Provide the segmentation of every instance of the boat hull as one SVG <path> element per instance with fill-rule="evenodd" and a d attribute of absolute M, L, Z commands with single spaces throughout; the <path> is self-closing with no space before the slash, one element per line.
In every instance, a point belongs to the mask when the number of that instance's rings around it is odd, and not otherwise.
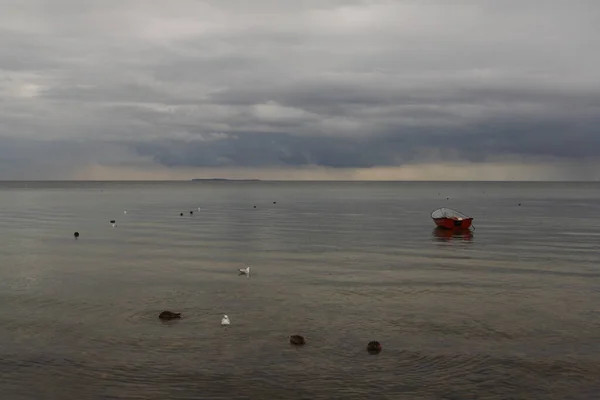
<path fill-rule="evenodd" d="M 458 219 L 452 218 L 434 218 L 434 222 L 438 227 L 446 229 L 459 229 L 457 230 L 465 229 L 469 229 L 471 226 L 473 218 Z"/>

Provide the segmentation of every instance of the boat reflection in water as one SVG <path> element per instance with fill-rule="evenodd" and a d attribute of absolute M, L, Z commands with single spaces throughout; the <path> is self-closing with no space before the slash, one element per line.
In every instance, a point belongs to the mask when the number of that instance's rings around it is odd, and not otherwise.
<path fill-rule="evenodd" d="M 473 232 L 469 229 L 447 229 L 439 227 L 434 228 L 432 233 L 434 240 L 446 242 L 453 240 L 469 242 L 473 240 Z"/>

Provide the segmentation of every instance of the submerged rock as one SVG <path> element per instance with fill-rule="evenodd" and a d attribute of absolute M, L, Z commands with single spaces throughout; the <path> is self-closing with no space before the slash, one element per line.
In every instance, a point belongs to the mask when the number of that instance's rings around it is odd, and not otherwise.
<path fill-rule="evenodd" d="M 372 354 L 374 354 L 379 353 L 382 349 L 380 342 L 376 341 L 372 341 L 368 343 L 367 347 L 367 351 Z"/>
<path fill-rule="evenodd" d="M 177 313 L 169 311 L 164 311 L 159 314 L 159 319 L 166 320 L 174 319 L 178 319 L 181 318 L 181 313 Z"/>
<path fill-rule="evenodd" d="M 299 335 L 291 335 L 290 338 L 290 343 L 294 345 L 304 345 L 306 342 L 303 336 Z"/>

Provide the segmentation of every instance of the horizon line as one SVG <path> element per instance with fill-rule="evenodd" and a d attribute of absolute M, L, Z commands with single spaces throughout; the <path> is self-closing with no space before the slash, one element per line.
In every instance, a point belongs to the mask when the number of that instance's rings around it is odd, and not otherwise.
<path fill-rule="evenodd" d="M 0 180 L 0 183 L 16 183 L 61 182 L 75 182 L 121 183 L 139 183 L 143 182 L 152 183 L 168 183 L 166 182 L 181 183 L 185 182 L 197 184 L 200 183 L 224 183 L 231 182 L 240 183 L 283 182 L 289 183 L 298 182 L 345 182 L 350 183 L 354 182 L 359 183 L 374 182 L 372 183 L 382 182 L 393 183 L 391 182 L 402 183 L 413 183 L 417 182 L 432 183 L 448 182 L 463 183 L 467 182 L 480 183 L 530 183 L 534 182 L 545 183 L 598 183 L 600 180 L 542 180 L 538 179 L 534 180 L 437 180 L 371 180 L 317 179 L 313 180 L 309 179 L 292 179 L 288 180 L 278 179 L 260 179 L 256 178 L 240 179 L 218 178 L 195 178 L 191 179 L 151 180 L 146 179 L 142 180 L 98 180 L 92 179 L 88 180 L 78 179 L 43 179 L 39 180 L 31 179 L 24 180 L 20 179 L 9 180 Z M 195 181 L 194 179 L 200 179 Z"/>

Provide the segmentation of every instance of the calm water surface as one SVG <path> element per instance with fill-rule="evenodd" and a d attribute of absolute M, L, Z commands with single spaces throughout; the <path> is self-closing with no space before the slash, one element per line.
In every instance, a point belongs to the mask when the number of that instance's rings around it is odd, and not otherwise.
<path fill-rule="evenodd" d="M 118 399 L 597 399 L 600 394 L 600 185 L 591 183 L 324 183 L 219 182 L 195 183 L 47 183 L 0 183 L 0 391 L 2 400 Z M 434 231 L 429 212 L 444 205 L 475 216 L 473 234 L 448 235 Z M 162 324 L 156 317 L 163 308 L 183 312 L 183 320 Z M 298 349 L 288 345 L 289 334 L 304 334 L 308 345 Z M 374 356 L 365 352 L 369 340 L 381 340 L 384 351 Z M 252 265 L 252 277 L 237 276 L 237 268 Z M 220 327 L 221 314 L 228 314 L 233 324 Z"/>

